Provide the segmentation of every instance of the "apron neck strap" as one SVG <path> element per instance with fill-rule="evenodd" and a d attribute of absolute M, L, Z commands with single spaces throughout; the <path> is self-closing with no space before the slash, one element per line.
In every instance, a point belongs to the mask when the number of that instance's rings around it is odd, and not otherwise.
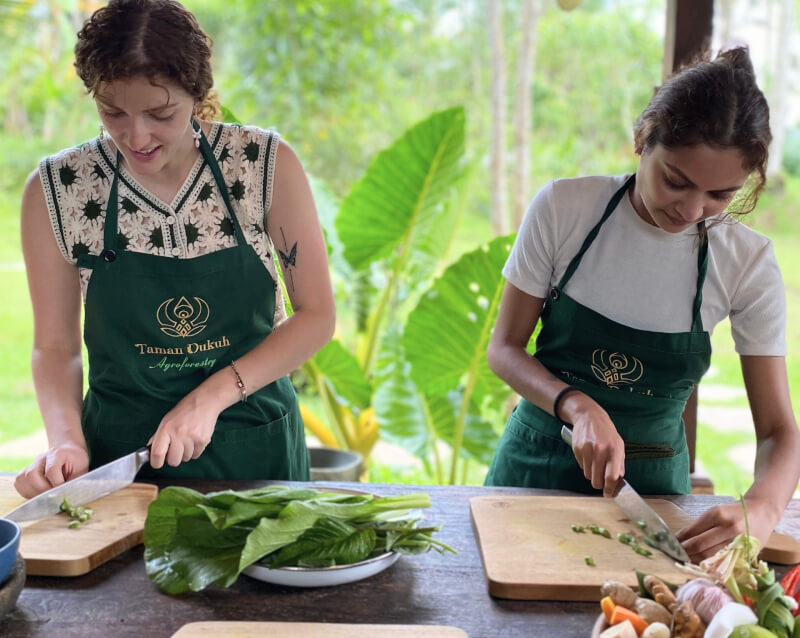
<path fill-rule="evenodd" d="M 220 168 L 206 137 L 196 120 L 193 117 L 191 122 L 194 132 L 199 134 L 199 149 L 210 169 L 224 202 L 233 226 L 234 232 L 239 246 L 244 246 L 246 242 L 244 236 L 241 226 L 231 204 L 228 189 L 222 175 Z"/>
<path fill-rule="evenodd" d="M 618 189 L 609 201 L 602 217 L 587 235 L 579 251 L 571 261 L 558 285 L 558 289 L 562 290 L 577 269 L 584 255 L 597 236 L 601 227 L 614 211 L 625 194 L 630 185 L 635 184 L 635 173 L 628 178 L 620 189 Z"/>
<path fill-rule="evenodd" d="M 693 319 L 692 332 L 703 332 L 703 326 L 701 317 L 702 291 L 708 267 L 708 241 L 705 220 L 701 220 L 697 225 L 698 234 L 700 242 L 698 252 L 698 272 L 696 293 L 693 305 Z"/>
<path fill-rule="evenodd" d="M 117 231 L 118 225 L 118 187 L 121 158 L 121 152 L 117 149 L 116 159 L 111 187 L 109 192 L 104 229 L 104 253 L 113 255 L 117 251 L 118 235 Z"/>

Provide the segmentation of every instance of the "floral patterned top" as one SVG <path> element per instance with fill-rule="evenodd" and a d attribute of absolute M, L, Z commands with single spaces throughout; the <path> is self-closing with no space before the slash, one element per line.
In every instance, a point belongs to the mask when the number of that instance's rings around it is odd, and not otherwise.
<path fill-rule="evenodd" d="M 118 231 L 119 248 L 130 251 L 188 259 L 236 245 L 234 229 L 207 162 L 200 155 L 171 203 L 164 202 L 141 186 L 125 167 L 121 166 L 118 186 L 119 208 Z M 103 250 L 103 237 L 106 205 L 113 177 L 116 155 L 106 139 L 95 139 L 41 160 L 39 171 L 51 222 L 59 248 L 67 261 L 77 266 L 78 256 L 85 253 L 98 254 Z M 228 188 L 230 201 L 248 243 L 253 247 L 276 284 L 275 326 L 286 317 L 286 313 L 275 261 L 272 241 L 266 229 L 266 217 L 271 205 L 276 153 L 280 137 L 276 132 L 253 127 L 213 122 L 208 140 Z M 81 267 L 80 274 L 82 295 L 85 300 L 92 271 Z"/>

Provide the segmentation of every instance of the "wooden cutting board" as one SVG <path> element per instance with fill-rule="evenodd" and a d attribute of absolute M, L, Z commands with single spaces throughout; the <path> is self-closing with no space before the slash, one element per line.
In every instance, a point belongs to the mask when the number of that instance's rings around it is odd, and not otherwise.
<path fill-rule="evenodd" d="M 470 504 L 472 522 L 488 581 L 489 592 L 492 596 L 510 599 L 600 601 L 600 587 L 605 580 L 614 579 L 633 587 L 637 585 L 635 569 L 651 573 L 674 583 L 683 583 L 689 578 L 669 557 L 654 549 L 651 557 L 641 556 L 615 538 L 618 533 L 642 534 L 610 499 L 596 497 L 542 496 L 472 497 Z M 800 544 L 791 537 L 774 533 L 761 555 L 763 559 L 775 562 L 800 562 Z M 661 499 L 645 499 L 674 531 L 691 522 L 692 517 L 671 502 Z M 613 538 L 608 539 L 590 532 L 578 533 L 571 530 L 571 524 L 582 525 L 596 524 L 609 530 Z M 593 557 L 595 566 L 586 565 L 585 556 Z"/>
<path fill-rule="evenodd" d="M 277 636 L 290 636 L 294 638 L 391 638 L 399 636 L 411 638 L 467 638 L 467 633 L 455 627 L 420 625 L 333 624 L 325 623 L 259 622 L 238 622 L 211 621 L 186 624 L 174 634 L 172 638 L 270 638 Z"/>
<path fill-rule="evenodd" d="M 135 483 L 85 506 L 93 510 L 92 518 L 75 529 L 66 527 L 71 519 L 65 515 L 58 515 L 39 520 L 21 523 L 22 533 L 20 548 L 28 575 L 59 576 L 76 576 L 84 574 L 126 550 L 141 543 L 143 538 L 143 528 L 149 503 L 156 498 L 158 490 L 154 485 Z M 5 514 L 23 501 L 13 486 L 13 477 L 2 476 L 0 480 L 0 514 Z"/>

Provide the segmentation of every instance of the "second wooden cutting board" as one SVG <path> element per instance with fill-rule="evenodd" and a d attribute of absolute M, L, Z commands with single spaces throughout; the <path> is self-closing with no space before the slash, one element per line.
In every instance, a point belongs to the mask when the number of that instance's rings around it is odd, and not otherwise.
<path fill-rule="evenodd" d="M 467 634 L 460 629 L 445 626 L 352 624 L 272 622 L 236 622 L 212 621 L 192 623 L 184 626 L 171 638 L 269 638 L 277 636 L 290 636 L 294 638 L 391 638 L 399 636 L 411 638 L 467 638 Z"/>
<path fill-rule="evenodd" d="M 123 489 L 108 495 L 88 505 L 93 511 L 92 519 L 75 529 L 66 527 L 71 519 L 64 515 L 53 516 L 40 520 L 21 523 L 22 531 L 20 552 L 25 560 L 27 575 L 60 576 L 77 576 L 87 573 L 99 565 L 142 542 L 144 524 L 148 505 L 157 495 L 157 487 L 149 484 L 135 483 Z M 22 501 L 13 486 L 13 477 L 0 477 L 0 514 L 4 514 Z"/>
<path fill-rule="evenodd" d="M 487 496 L 470 499 L 471 516 L 489 586 L 489 593 L 496 597 L 510 599 L 600 601 L 600 586 L 608 579 L 614 579 L 633 587 L 637 585 L 635 570 L 652 573 L 674 583 L 681 583 L 689 579 L 685 572 L 680 571 L 669 557 L 654 549 L 651 557 L 641 556 L 616 539 L 617 533 L 642 534 L 612 500 L 598 497 L 541 496 L 515 496 L 501 497 Z M 793 538 L 774 533 L 762 555 L 763 559 L 778 562 L 796 562 L 800 560 L 799 545 Z M 674 531 L 684 527 L 692 518 L 671 502 L 661 499 L 645 499 Z M 610 530 L 611 539 L 590 532 L 578 533 L 571 530 L 571 524 L 584 525 L 595 524 Z M 585 559 L 588 555 L 594 560 L 594 566 L 587 565 Z"/>

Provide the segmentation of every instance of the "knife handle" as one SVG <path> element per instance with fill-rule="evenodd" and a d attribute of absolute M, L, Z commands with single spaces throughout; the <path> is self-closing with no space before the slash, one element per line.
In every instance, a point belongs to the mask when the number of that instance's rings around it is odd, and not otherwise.
<path fill-rule="evenodd" d="M 562 440 L 570 446 L 570 449 L 572 446 L 572 429 L 566 425 L 562 425 L 561 436 Z"/>
<path fill-rule="evenodd" d="M 149 462 L 150 456 L 150 446 L 146 446 L 141 448 L 136 451 L 136 463 L 137 471 L 145 464 Z"/>

